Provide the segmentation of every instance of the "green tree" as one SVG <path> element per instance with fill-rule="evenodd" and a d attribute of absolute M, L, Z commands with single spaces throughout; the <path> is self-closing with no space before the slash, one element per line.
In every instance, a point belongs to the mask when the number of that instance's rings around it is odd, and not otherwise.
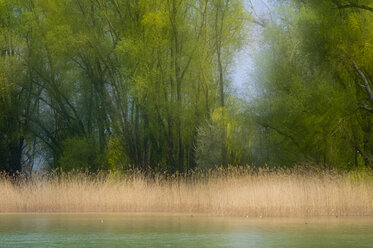
<path fill-rule="evenodd" d="M 369 30 L 370 11 L 365 8 L 358 8 L 355 3 L 350 2 L 328 1 L 282 1 L 278 7 L 280 18 L 266 27 L 265 36 L 267 41 L 261 61 L 258 66 L 260 83 L 259 96 L 253 113 L 258 123 L 262 126 L 263 138 L 257 145 L 265 143 L 266 151 L 262 156 L 273 163 L 285 163 L 289 164 L 305 161 L 321 164 L 346 167 L 365 165 L 370 166 L 372 147 L 370 106 L 369 97 L 370 85 L 367 67 L 371 65 L 366 61 L 369 57 L 372 36 Z"/>

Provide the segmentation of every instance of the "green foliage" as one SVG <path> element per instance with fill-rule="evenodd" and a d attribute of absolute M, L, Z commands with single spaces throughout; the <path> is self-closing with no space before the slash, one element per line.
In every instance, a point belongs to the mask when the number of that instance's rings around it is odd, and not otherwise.
<path fill-rule="evenodd" d="M 97 149 L 92 139 L 90 139 L 79 137 L 71 137 L 62 142 L 62 154 L 59 159 L 60 167 L 63 171 L 79 170 L 86 171 L 84 170 L 96 171 L 99 167 L 99 154 L 97 153 Z"/>
<path fill-rule="evenodd" d="M 107 157 L 108 169 L 112 171 L 123 171 L 127 170 L 131 168 L 130 159 L 126 153 L 126 147 L 122 140 L 119 138 L 114 138 L 109 141 L 107 151 Z"/>
<path fill-rule="evenodd" d="M 223 157 L 221 153 L 222 150 L 226 152 L 225 156 L 226 163 L 231 165 L 248 164 L 252 163 L 254 160 L 252 142 L 254 135 L 255 125 L 252 121 L 250 116 L 247 112 L 247 108 L 244 102 L 236 98 L 232 97 L 228 99 L 225 108 L 217 108 L 211 115 L 211 121 L 200 126 L 197 133 L 196 152 L 196 162 L 198 167 L 203 168 L 209 168 L 222 165 L 223 163 Z M 224 145 L 226 149 L 222 149 Z"/>
<path fill-rule="evenodd" d="M 124 1 L 58 0 L 15 1 L 0 1 L 0 169 L 11 171 L 20 170 L 27 163 L 31 169 L 36 155 L 50 168 L 98 170 L 120 170 L 155 167 L 173 172 L 218 165 L 255 163 L 261 165 L 268 163 L 289 165 L 305 161 L 330 166 L 348 168 L 373 165 L 373 140 L 372 123 L 373 101 L 371 68 L 373 55 L 372 11 L 360 6 L 370 6 L 369 1 L 341 1 L 291 0 L 277 1 L 272 21 L 265 22 L 264 41 L 257 59 L 257 98 L 246 102 L 233 97 L 229 74 L 236 53 L 251 35 L 249 21 L 255 19 L 245 9 L 243 0 L 132 0 Z M 343 6 L 349 3 L 352 7 Z"/>
<path fill-rule="evenodd" d="M 40 0 L 36 1 L 15 0 L 0 2 L 0 18 L 3 23 L 0 38 L 0 49 L 5 49 L 7 63 L 14 61 L 23 67 L 13 66 L 15 75 L 8 77 L 7 69 L 0 69 L 1 87 L 8 91 L 12 90 L 14 98 L 4 100 L 3 108 L 14 116 L 11 126 L 15 126 L 16 144 L 20 138 L 27 140 L 21 147 L 19 162 L 26 153 L 35 154 L 37 150 L 43 150 L 40 161 L 46 161 L 45 166 L 53 168 L 95 170 L 99 168 L 117 170 L 128 169 L 130 164 L 139 169 L 157 165 L 169 171 L 184 170 L 195 166 L 195 146 L 197 135 L 196 127 L 208 120 L 217 106 L 218 98 L 228 97 L 229 82 L 226 75 L 232 63 L 235 51 L 242 45 L 246 31 L 248 15 L 244 9 L 242 0 L 223 0 L 205 1 L 201 0 L 141 1 Z M 22 118 L 27 122 L 27 138 L 24 133 L 25 127 L 19 123 Z M 5 143 L 1 148 L 2 154 L 7 154 L 10 148 Z M 0 118 L 8 118 L 4 111 Z M 7 82 L 3 87 L 5 73 Z"/>
<path fill-rule="evenodd" d="M 220 166 L 222 162 L 221 153 L 222 148 L 223 144 L 223 139 L 221 136 L 222 129 L 216 124 L 207 123 L 202 126 L 198 128 L 198 136 L 196 146 L 196 162 L 199 168 L 213 168 L 216 166 Z"/>
<path fill-rule="evenodd" d="M 332 166 L 347 168 L 357 167 L 362 165 L 371 166 L 372 142 L 372 134 L 371 130 L 372 116 L 369 112 L 371 102 L 367 101 L 367 90 L 353 65 L 355 63 L 370 79 L 369 70 L 370 65 L 366 64 L 366 60 L 370 57 L 372 37 L 369 26 L 369 21 L 372 17 L 372 13 L 363 9 L 345 8 L 338 10 L 338 1 L 305 1 L 301 3 L 297 1 L 284 1 L 288 4 L 282 5 L 277 14 L 284 17 L 266 28 L 265 35 L 267 43 L 260 56 L 258 79 L 261 83 L 258 98 L 253 107 L 257 123 L 263 127 L 264 134 L 261 139 L 256 141 L 256 147 L 264 146 L 266 150 L 263 156 L 267 156 L 266 162 L 274 164 L 281 163 L 285 164 L 298 163 L 305 161 Z"/>

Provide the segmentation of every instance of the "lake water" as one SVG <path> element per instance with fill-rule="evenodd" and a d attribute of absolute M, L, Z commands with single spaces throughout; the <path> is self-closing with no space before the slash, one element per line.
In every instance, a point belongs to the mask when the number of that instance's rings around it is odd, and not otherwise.
<path fill-rule="evenodd" d="M 0 214 L 0 247 L 121 247 L 259 247 L 288 247 L 349 247 L 373 247 L 373 217 L 351 218 L 303 218 L 299 219 L 281 218 L 242 218 L 214 217 L 183 215 L 176 215 L 168 216 L 164 215 L 118 214 Z"/>

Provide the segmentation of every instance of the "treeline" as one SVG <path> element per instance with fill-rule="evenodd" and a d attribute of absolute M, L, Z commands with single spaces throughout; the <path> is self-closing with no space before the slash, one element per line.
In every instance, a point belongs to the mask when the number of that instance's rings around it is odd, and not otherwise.
<path fill-rule="evenodd" d="M 124 169 L 130 166 L 141 167 L 158 166 L 170 171 L 183 170 L 196 166 L 196 146 L 199 126 L 206 125 L 213 115 L 224 123 L 225 107 L 229 94 L 229 85 L 227 73 L 231 66 L 235 51 L 241 46 L 249 17 L 240 0 L 70 0 L 13 0 L 0 2 L 1 33 L 0 38 L 1 125 L 0 132 L 0 168 L 13 172 L 32 167 L 35 162 L 45 164 L 50 168 L 60 167 L 66 170 L 74 168 L 94 170 L 101 169 Z M 223 144 L 218 159 L 226 164 L 229 160 Z M 224 140 L 224 127 L 219 135 Z"/>
<path fill-rule="evenodd" d="M 370 167 L 373 161 L 372 116 L 373 111 L 372 72 L 373 35 L 372 30 L 373 10 L 369 1 L 307 0 L 279 0 L 274 2 L 267 16 L 262 19 L 247 11 L 242 0 L 1 0 L 0 7 L 0 169 L 10 172 L 32 170 L 34 165 L 44 165 L 49 169 L 125 170 L 131 168 L 153 168 L 172 172 L 227 164 L 286 165 L 307 162 L 328 166 L 348 168 L 363 166 Z M 249 30 L 254 25 L 260 27 L 263 35 L 256 61 L 255 87 L 249 97 L 232 93 L 230 74 L 236 52 L 246 44 L 247 38 L 260 35 Z"/>

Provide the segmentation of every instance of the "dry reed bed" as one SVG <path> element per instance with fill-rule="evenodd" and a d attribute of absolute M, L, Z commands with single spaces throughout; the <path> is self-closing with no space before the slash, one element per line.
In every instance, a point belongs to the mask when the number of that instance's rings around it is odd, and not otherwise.
<path fill-rule="evenodd" d="M 128 175 L 115 174 L 90 176 L 85 173 L 66 174 L 44 178 L 40 177 L 32 180 L 19 180 L 15 183 L 3 175 L 0 180 L 0 212 L 145 212 L 196 213 L 219 215 L 248 216 L 360 216 L 373 215 L 373 177 L 371 172 L 338 173 L 333 171 L 299 170 L 279 170 L 271 172 L 267 170 L 254 170 L 249 167 L 231 167 L 227 169 L 219 169 L 185 175 L 178 175 L 168 176 L 158 173 L 148 176 L 138 172 L 133 172 Z"/>

